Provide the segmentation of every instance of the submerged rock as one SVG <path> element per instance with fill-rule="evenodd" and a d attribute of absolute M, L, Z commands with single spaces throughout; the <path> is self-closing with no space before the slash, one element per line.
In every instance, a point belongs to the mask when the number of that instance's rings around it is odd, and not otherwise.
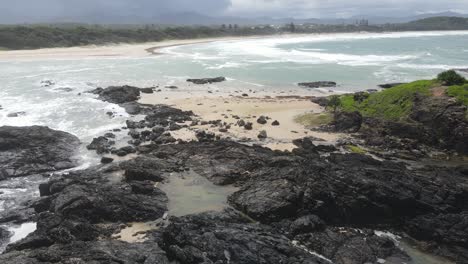
<path fill-rule="evenodd" d="M 299 87 L 300 86 L 311 88 L 331 87 L 336 87 L 337 83 L 336 82 L 328 81 L 319 81 L 317 82 L 308 82 L 298 83 Z"/>
<path fill-rule="evenodd" d="M 392 88 L 396 86 L 397 86 L 401 85 L 406 84 L 408 83 L 389 83 L 387 84 L 383 84 L 377 85 L 381 88 L 387 89 Z"/>
<path fill-rule="evenodd" d="M 226 78 L 224 77 L 218 77 L 214 78 L 210 78 L 194 79 L 187 79 L 187 82 L 191 82 L 195 84 L 209 84 L 213 83 L 226 81 Z"/>
<path fill-rule="evenodd" d="M 26 127 L 18 127 L 2 126 L 0 130 L 0 174 L 2 178 L 25 176 L 46 172 L 61 170 L 74 167 L 76 164 L 72 158 L 77 148 L 80 143 L 78 138 L 68 133 L 50 129 L 51 128 L 38 126 Z"/>

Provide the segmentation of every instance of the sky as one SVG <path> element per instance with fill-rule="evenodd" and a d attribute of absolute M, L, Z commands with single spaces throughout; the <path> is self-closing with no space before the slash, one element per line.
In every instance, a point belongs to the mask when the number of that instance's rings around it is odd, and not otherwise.
<path fill-rule="evenodd" d="M 357 15 L 398 16 L 407 16 L 429 12 L 454 11 L 468 14 L 468 0 L 12 0 L 0 0 L 0 22 L 8 21 L 15 22 L 31 22 L 31 20 L 43 20 L 81 17 L 104 16 L 152 16 L 156 14 L 179 12 L 195 12 L 206 15 L 217 16 L 262 17 L 262 16 L 279 17 L 312 18 L 345 18 Z"/>

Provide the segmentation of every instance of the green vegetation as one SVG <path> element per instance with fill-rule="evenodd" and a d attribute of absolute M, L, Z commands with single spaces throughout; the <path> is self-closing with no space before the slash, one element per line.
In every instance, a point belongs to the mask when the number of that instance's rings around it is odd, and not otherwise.
<path fill-rule="evenodd" d="M 188 26 L 182 27 L 159 27 L 154 25 L 150 25 L 137 27 L 123 27 L 119 28 L 96 25 L 56 25 L 52 26 L 40 25 L 31 25 L 29 26 L 0 26 L 0 47 L 11 49 L 33 49 L 49 47 L 65 47 L 89 45 L 96 45 L 112 43 L 137 43 L 155 41 L 161 41 L 167 39 L 190 39 L 214 37 L 231 36 L 266 35 L 277 33 L 276 29 L 268 26 L 262 27 L 210 27 L 202 26 L 192 27 Z"/>
<path fill-rule="evenodd" d="M 328 113 L 319 113 L 321 114 L 313 113 L 308 113 L 306 114 L 300 115 L 295 118 L 295 122 L 303 125 L 306 127 L 315 127 L 328 124 L 333 121 L 333 117 L 332 114 Z"/>
<path fill-rule="evenodd" d="M 430 88 L 434 87 L 438 83 L 435 81 L 424 80 L 398 86 L 382 91 L 382 92 L 370 94 L 366 99 L 358 98 L 354 95 L 347 95 L 341 96 L 341 103 L 343 111 L 359 111 L 363 116 L 367 116 L 383 118 L 389 120 L 397 120 L 406 118 L 410 112 L 413 104 L 413 99 L 416 94 L 429 95 L 430 93 Z"/>
<path fill-rule="evenodd" d="M 358 146 L 352 145 L 346 145 L 345 148 L 349 151 L 353 153 L 362 154 L 366 154 L 367 152 L 367 151 Z"/>
<path fill-rule="evenodd" d="M 449 70 L 443 72 L 438 75 L 437 80 L 444 84 L 445 85 L 449 86 L 456 85 L 463 85 L 466 81 L 466 79 L 457 73 L 453 70 Z"/>
<path fill-rule="evenodd" d="M 0 25 L 0 47 L 8 49 L 28 49 L 90 45 L 96 45 L 112 43 L 136 43 L 154 41 L 160 41 L 168 39 L 188 39 L 212 37 L 235 36 L 268 35 L 287 33 L 309 33 L 358 32 L 363 31 L 372 32 L 395 31 L 428 30 L 468 30 L 468 19 L 453 17 L 435 17 L 402 24 L 370 25 L 366 23 L 356 25 L 352 24 L 329 25 L 309 23 L 298 25 L 291 23 L 284 26 L 259 25 L 255 26 L 222 25 L 208 26 L 172 26 L 144 25 L 97 25 L 75 24 L 33 25 L 10 26 L 6 25 Z"/>
<path fill-rule="evenodd" d="M 461 102 L 465 105 L 468 106 L 468 84 L 463 84 L 465 85 L 460 85 L 448 87 L 447 90 L 447 95 L 457 98 L 457 100 Z"/>
<path fill-rule="evenodd" d="M 331 97 L 330 95 L 329 101 L 327 105 L 327 109 L 332 109 L 333 113 L 336 113 L 337 109 L 341 107 L 341 103 L 340 96 L 336 95 L 332 95 Z"/>

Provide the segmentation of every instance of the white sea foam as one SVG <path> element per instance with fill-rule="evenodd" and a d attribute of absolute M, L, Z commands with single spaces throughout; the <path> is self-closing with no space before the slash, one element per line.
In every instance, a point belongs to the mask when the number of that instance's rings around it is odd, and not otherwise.
<path fill-rule="evenodd" d="M 395 65 L 396 67 L 414 69 L 428 69 L 441 70 L 445 70 L 459 68 L 468 68 L 468 65 L 455 65 L 435 64 L 422 64 L 404 63 L 399 63 Z"/>
<path fill-rule="evenodd" d="M 238 68 L 246 66 L 248 64 L 243 63 L 231 62 L 226 62 L 226 63 L 210 66 L 206 67 L 206 69 L 215 70 L 219 70 L 227 68 Z"/>
<path fill-rule="evenodd" d="M 13 236 L 11 237 L 9 242 L 10 244 L 18 241 L 24 238 L 31 233 L 35 231 L 37 227 L 36 223 L 30 222 L 32 223 L 24 223 L 19 226 L 17 226 L 11 227 L 7 230 L 13 233 Z"/>

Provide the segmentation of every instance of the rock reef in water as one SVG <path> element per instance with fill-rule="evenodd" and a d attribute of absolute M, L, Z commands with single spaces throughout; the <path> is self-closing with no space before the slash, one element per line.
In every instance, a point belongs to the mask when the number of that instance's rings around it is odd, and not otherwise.
<path fill-rule="evenodd" d="M 337 83 L 336 82 L 328 81 L 320 81 L 316 82 L 308 82 L 298 83 L 299 86 L 311 88 L 319 88 L 332 87 L 336 87 L 337 85 Z"/>
<path fill-rule="evenodd" d="M 214 77 L 216 78 L 211 78 L 193 79 L 187 79 L 187 82 L 192 82 L 192 83 L 201 85 L 204 84 L 209 84 L 214 83 L 227 81 L 225 77 Z"/>
<path fill-rule="evenodd" d="M 11 177 L 17 177 L 72 168 L 76 165 L 72 158 L 80 142 L 78 138 L 68 133 L 54 130 L 46 127 L 37 126 L 27 127 L 18 127 L 2 126 L 0 130 L 0 179 L 5 179 Z"/>

